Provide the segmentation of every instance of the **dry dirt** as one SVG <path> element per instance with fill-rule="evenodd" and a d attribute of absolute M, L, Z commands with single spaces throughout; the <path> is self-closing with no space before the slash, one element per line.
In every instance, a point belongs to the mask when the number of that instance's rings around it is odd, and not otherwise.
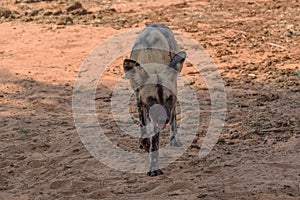
<path fill-rule="evenodd" d="M 299 83 L 300 75 L 300 2 L 296 0 L 234 0 L 141 1 L 98 0 L 92 1 L 82 0 L 78 3 L 59 0 L 2 0 L 0 4 L 0 134 L 0 199 L 279 199 L 300 199 L 300 87 Z M 141 174 L 122 173 L 106 166 L 93 157 L 82 144 L 76 131 L 72 115 L 72 89 L 78 71 L 84 60 L 95 47 L 110 36 L 135 27 L 142 27 L 151 23 L 163 23 L 177 31 L 196 40 L 211 56 L 220 71 L 225 84 L 227 97 L 227 114 L 225 127 L 217 144 L 211 153 L 204 159 L 199 159 L 197 155 L 207 129 L 209 118 L 210 100 L 207 88 L 200 75 L 187 65 L 182 73 L 190 82 L 197 94 L 203 115 L 193 144 L 183 156 L 164 169 L 165 175 L 151 178 Z M 106 134 L 118 145 L 132 151 L 137 151 L 137 137 L 123 137 L 119 139 L 119 131 L 114 124 L 109 113 L 110 105 L 110 89 L 114 84 L 114 78 L 122 76 L 119 60 L 115 65 L 109 67 L 104 76 L 105 82 L 99 85 L 96 96 L 96 103 L 99 120 L 110 132 Z"/>

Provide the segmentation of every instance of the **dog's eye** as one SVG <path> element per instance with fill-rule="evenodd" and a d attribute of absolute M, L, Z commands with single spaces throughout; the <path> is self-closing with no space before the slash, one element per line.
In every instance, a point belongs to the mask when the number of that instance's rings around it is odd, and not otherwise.
<path fill-rule="evenodd" d="M 172 102 L 173 100 L 173 95 L 170 95 L 167 99 L 168 102 Z"/>

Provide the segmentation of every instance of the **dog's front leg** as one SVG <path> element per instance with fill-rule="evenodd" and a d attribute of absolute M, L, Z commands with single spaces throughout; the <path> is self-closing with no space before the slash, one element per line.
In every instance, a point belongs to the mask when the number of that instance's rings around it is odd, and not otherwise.
<path fill-rule="evenodd" d="M 150 123 L 147 121 L 147 117 L 146 113 L 147 113 L 143 107 L 142 108 L 142 103 L 140 102 L 139 95 L 139 91 L 137 91 L 136 94 L 137 105 L 139 114 L 140 126 L 141 137 L 139 139 L 139 148 L 142 149 L 143 149 L 148 152 L 150 151 L 150 138 L 149 140 L 150 134 L 148 125 Z"/>
<path fill-rule="evenodd" d="M 177 132 L 177 125 L 176 112 L 176 108 L 174 108 L 174 111 L 172 115 L 171 122 L 171 127 L 170 146 L 174 147 L 178 147 L 182 146 L 182 143 L 180 141 L 179 136 Z"/>
<path fill-rule="evenodd" d="M 150 152 L 150 148 L 151 144 L 150 137 L 149 128 L 148 126 L 150 125 L 141 125 L 143 124 L 140 125 L 141 137 L 139 139 L 139 147 L 140 149 L 144 149 L 145 151 Z"/>
<path fill-rule="evenodd" d="M 147 132 L 147 126 L 140 125 L 141 137 L 139 139 L 139 148 L 142 149 L 143 149 L 148 152 L 150 151 L 150 141 L 149 134 Z"/>
<path fill-rule="evenodd" d="M 160 134 L 158 128 L 155 127 L 154 130 L 154 135 L 152 135 L 150 139 L 151 143 L 150 152 L 149 154 L 150 158 L 150 168 L 148 173 L 146 174 L 149 176 L 157 176 L 163 174 L 164 174 L 162 170 L 159 169 L 158 161 L 159 155 L 159 136 Z"/>

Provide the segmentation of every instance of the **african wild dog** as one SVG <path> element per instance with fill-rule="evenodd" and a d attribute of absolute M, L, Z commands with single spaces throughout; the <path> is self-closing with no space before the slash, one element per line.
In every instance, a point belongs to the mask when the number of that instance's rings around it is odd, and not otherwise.
<path fill-rule="evenodd" d="M 172 32 L 169 28 L 162 24 L 153 24 L 148 26 L 140 33 L 135 42 L 129 59 L 125 59 L 123 65 L 126 77 L 130 80 L 131 86 L 135 92 L 139 114 L 141 130 L 141 137 L 139 141 L 140 148 L 142 148 L 149 152 L 150 156 L 150 169 L 147 175 L 150 176 L 156 176 L 164 173 L 159 169 L 158 162 L 159 138 L 160 130 L 165 128 L 166 124 L 171 123 L 171 128 L 170 145 L 176 147 L 182 146 L 177 134 L 176 119 L 177 86 L 177 76 L 181 71 L 186 55 L 185 51 L 180 51 Z"/>

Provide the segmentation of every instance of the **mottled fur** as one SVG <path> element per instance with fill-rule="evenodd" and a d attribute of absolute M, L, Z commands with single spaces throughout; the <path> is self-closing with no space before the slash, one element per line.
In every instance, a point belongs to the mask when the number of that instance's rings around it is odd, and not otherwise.
<path fill-rule="evenodd" d="M 148 174 L 150 176 L 154 176 L 163 174 L 158 165 L 159 135 L 161 129 L 165 127 L 166 124 L 171 123 L 171 129 L 170 146 L 181 146 L 177 133 L 176 122 L 177 83 L 177 76 L 181 69 L 186 56 L 185 52 L 179 50 L 179 49 L 172 32 L 169 28 L 161 24 L 153 24 L 145 28 L 140 34 L 136 40 L 129 59 L 125 59 L 123 66 L 126 76 L 130 80 L 132 88 L 133 88 L 136 94 L 137 105 L 139 112 L 141 131 L 141 137 L 139 141 L 140 147 L 149 152 L 150 156 L 150 168 Z"/>

